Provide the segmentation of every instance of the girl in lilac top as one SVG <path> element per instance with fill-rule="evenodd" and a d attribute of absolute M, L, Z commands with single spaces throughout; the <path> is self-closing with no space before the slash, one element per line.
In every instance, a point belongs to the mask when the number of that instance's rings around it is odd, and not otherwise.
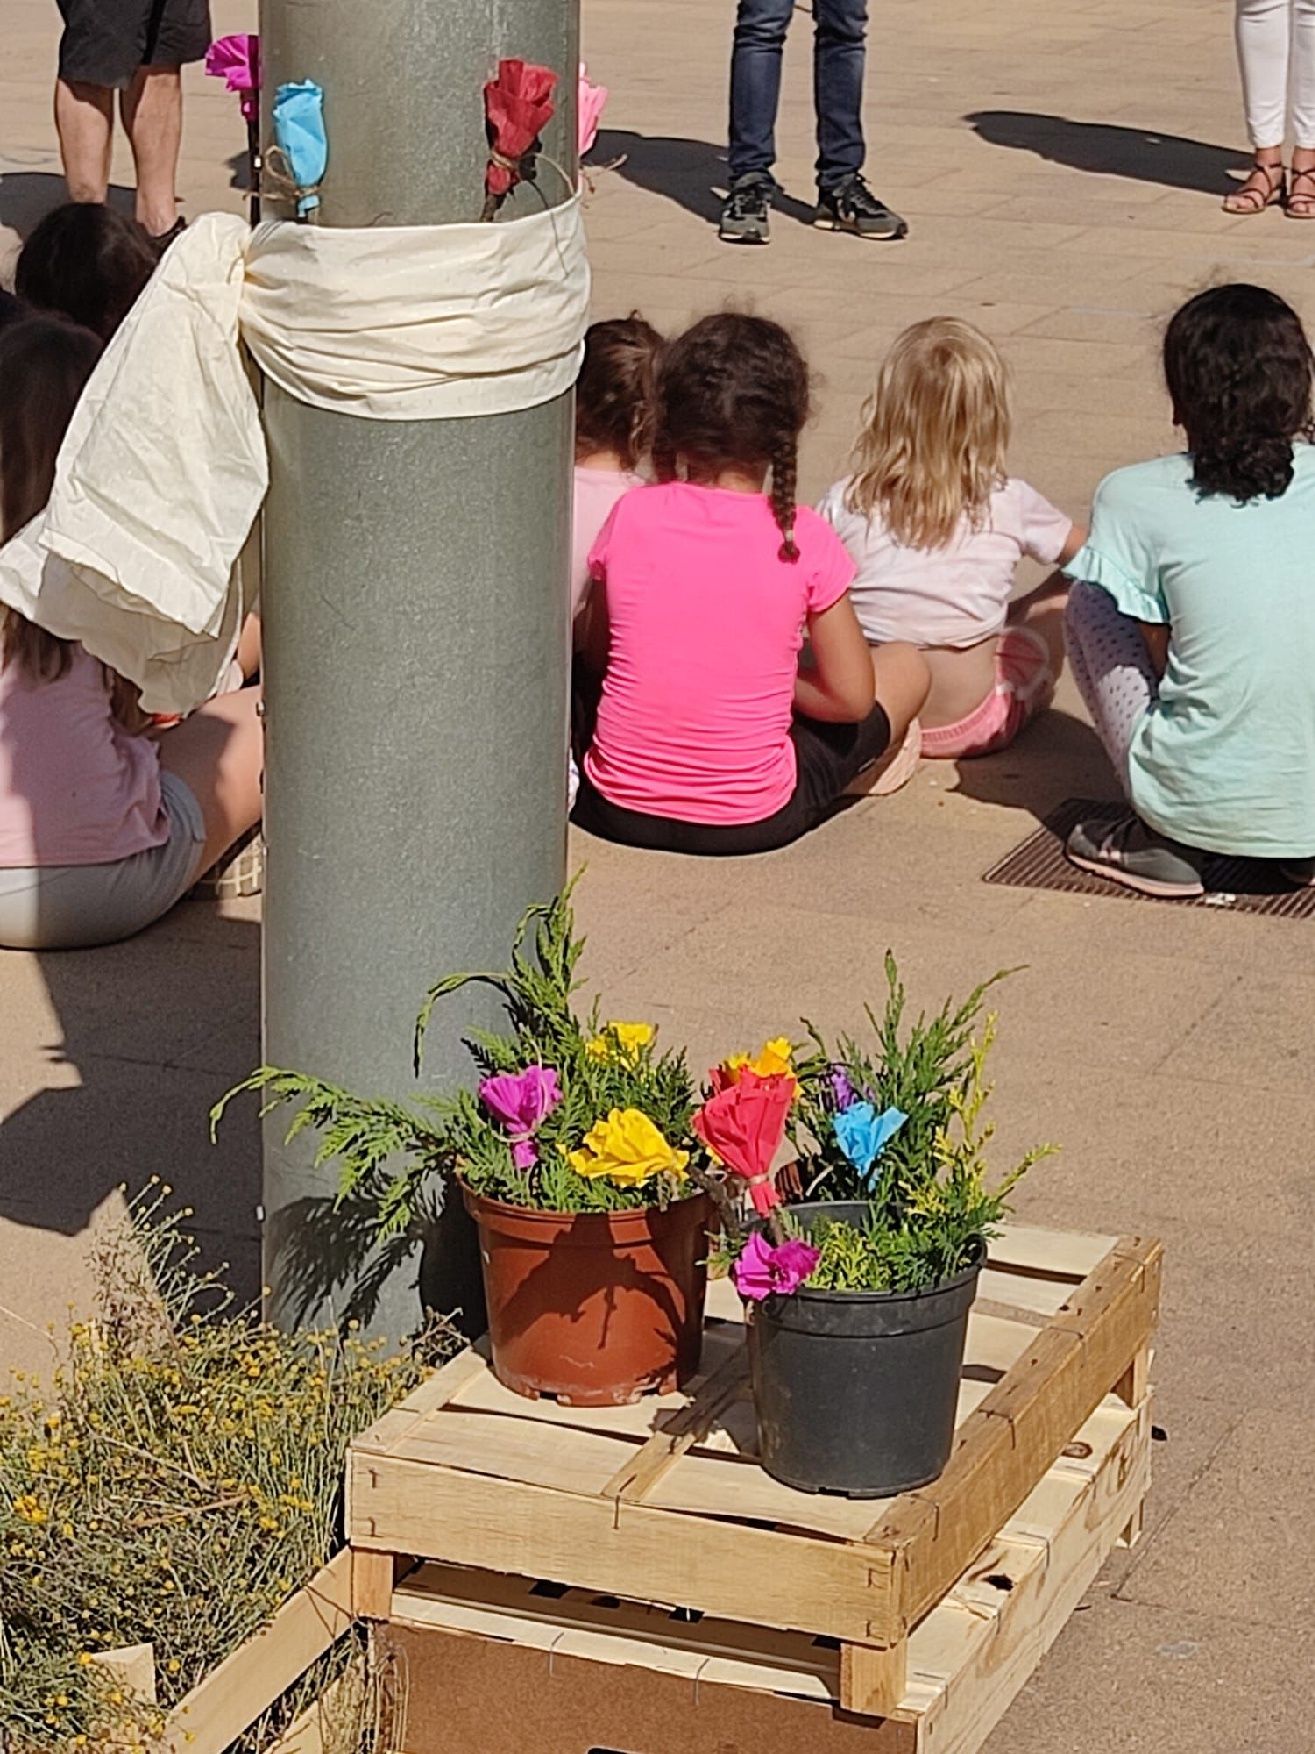
<path fill-rule="evenodd" d="M 78 645 L 39 628 L 12 609 L 0 607 L 0 948 L 50 949 L 92 945 L 128 936 L 162 915 L 220 855 L 260 818 L 262 749 L 257 690 L 247 689 L 209 702 L 180 726 L 151 737 L 133 691 Z M 97 337 L 59 318 L 33 316 L 0 334 L 0 536 L 6 541 L 41 512 L 51 491 L 59 445 L 101 349 Z"/>

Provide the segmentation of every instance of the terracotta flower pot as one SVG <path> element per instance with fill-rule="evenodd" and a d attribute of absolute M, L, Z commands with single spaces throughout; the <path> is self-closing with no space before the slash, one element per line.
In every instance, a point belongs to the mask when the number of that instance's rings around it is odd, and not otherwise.
<path fill-rule="evenodd" d="M 505 1386 L 532 1399 L 548 1394 L 574 1406 L 624 1405 L 646 1394 L 668 1392 L 696 1372 L 700 1356 L 706 1284 L 707 1231 L 713 1210 L 702 1193 L 669 1205 L 616 1212 L 562 1213 L 524 1209 L 484 1197 L 463 1186 L 465 1205 L 478 1227 L 494 1373 Z"/>

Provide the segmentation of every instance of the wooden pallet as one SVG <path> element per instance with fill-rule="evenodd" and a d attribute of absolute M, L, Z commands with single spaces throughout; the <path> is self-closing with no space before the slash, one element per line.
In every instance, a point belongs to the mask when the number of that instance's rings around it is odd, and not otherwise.
<path fill-rule="evenodd" d="M 578 1409 L 517 1397 L 497 1384 L 479 1348 L 464 1351 L 353 1444 L 348 1461 L 347 1537 L 358 1555 L 356 1611 L 386 1617 L 392 1597 L 394 1556 L 409 1555 L 713 1616 L 739 1624 L 806 1632 L 839 1641 L 838 1701 L 847 1711 L 890 1717 L 908 1692 L 909 1635 L 994 1540 L 1108 1396 L 1137 1411 L 1145 1400 L 1150 1342 L 1157 1315 L 1162 1251 L 1155 1241 L 1007 1228 L 993 1247 L 970 1320 L 953 1458 L 937 1483 L 891 1500 L 861 1502 L 796 1492 L 769 1479 L 756 1464 L 744 1331 L 730 1285 L 712 1287 L 702 1373 L 686 1392 L 626 1408 Z"/>
<path fill-rule="evenodd" d="M 835 1641 L 680 1614 L 517 1578 L 427 1563 L 397 1586 L 384 1638 L 405 1667 L 399 1689 L 409 1699 L 396 1747 L 407 1754 L 520 1754 L 530 1716 L 536 1754 L 585 1754 L 594 1749 L 624 1749 L 629 1754 L 702 1754 L 766 1748 L 785 1754 L 975 1754 L 1037 1665 L 1142 1502 L 1151 1474 L 1149 1404 L 1135 1412 L 1115 1402 L 1101 1405 L 1003 1530 L 909 1636 L 909 1680 L 899 1704 L 886 1719 L 844 1717 L 838 1705 L 843 1664 Z"/>

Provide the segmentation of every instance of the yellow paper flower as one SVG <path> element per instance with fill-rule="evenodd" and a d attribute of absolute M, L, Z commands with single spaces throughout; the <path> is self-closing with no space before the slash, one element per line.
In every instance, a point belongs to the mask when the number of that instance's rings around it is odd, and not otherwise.
<path fill-rule="evenodd" d="M 760 1077 L 793 1073 L 792 1054 L 792 1044 L 787 1037 L 777 1037 L 766 1042 L 754 1058 L 742 1053 L 729 1056 L 723 1063 L 723 1068 L 731 1083 L 738 1082 L 738 1074 L 746 1067 Z"/>
<path fill-rule="evenodd" d="M 582 1148 L 569 1154 L 570 1164 L 577 1173 L 588 1178 L 607 1176 L 620 1186 L 641 1187 L 658 1174 L 667 1173 L 684 1180 L 689 1152 L 673 1148 L 650 1118 L 637 1109 L 612 1109 L 604 1120 L 599 1120 L 586 1136 Z"/>
<path fill-rule="evenodd" d="M 586 1052 L 598 1062 L 636 1064 L 643 1050 L 653 1041 L 656 1032 L 653 1025 L 643 1022 L 621 1022 L 609 1021 L 601 1034 L 591 1039 L 586 1045 Z"/>

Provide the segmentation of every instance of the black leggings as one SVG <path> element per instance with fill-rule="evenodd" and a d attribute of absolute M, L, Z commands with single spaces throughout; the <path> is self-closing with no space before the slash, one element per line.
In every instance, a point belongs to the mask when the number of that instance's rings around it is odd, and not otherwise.
<path fill-rule="evenodd" d="M 731 856 L 766 852 L 788 845 L 828 818 L 851 782 L 890 748 L 891 727 L 885 710 L 878 704 L 860 724 L 829 724 L 796 716 L 790 732 L 796 753 L 797 779 L 792 797 L 777 813 L 757 823 L 732 825 L 691 823 L 628 810 L 612 804 L 593 787 L 583 769 L 572 819 L 578 826 L 603 839 L 640 848 L 706 856 Z"/>

